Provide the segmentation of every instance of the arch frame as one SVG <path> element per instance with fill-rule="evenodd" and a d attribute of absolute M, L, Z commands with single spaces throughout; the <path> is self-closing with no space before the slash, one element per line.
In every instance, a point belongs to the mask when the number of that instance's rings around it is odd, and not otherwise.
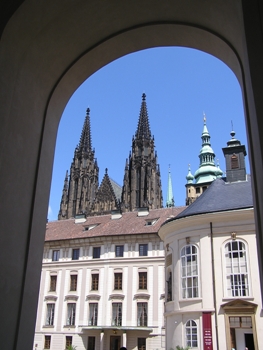
<path fill-rule="evenodd" d="M 0 156 L 2 167 L 0 177 L 2 185 L 0 192 L 0 202 L 4 203 L 0 219 L 1 246 L 6 247 L 1 255 L 1 293 L 6 296 L 3 311 L 5 317 L 1 330 L 1 336 L 7 348 L 14 349 L 28 348 L 32 345 L 45 229 L 48 198 L 57 129 L 60 117 L 68 99 L 82 81 L 104 65 L 121 56 L 142 49 L 159 46 L 182 45 L 200 49 L 222 59 L 236 74 L 242 87 L 249 144 L 257 227 L 258 249 L 263 250 L 262 226 L 263 198 L 263 185 L 261 180 L 263 168 L 263 136 L 259 133 L 263 128 L 263 122 L 260 117 L 263 113 L 263 102 L 261 96 L 263 89 L 263 10 L 259 0 L 253 0 L 249 2 L 236 0 L 225 3 L 215 0 L 212 4 L 207 0 L 177 2 L 168 0 L 165 6 L 156 1 L 147 0 L 142 4 L 136 0 L 131 5 L 114 1 L 109 6 L 104 0 L 88 2 L 79 0 L 77 6 L 71 1 L 46 2 L 41 0 L 36 3 L 25 0 L 8 20 L 2 35 L 0 58 L 1 83 L 0 110 L 1 119 L 0 140 Z M 168 29 L 176 26 L 176 32 Z M 15 205 L 18 196 L 20 205 Z M 263 260 L 260 264 L 261 276 Z"/>

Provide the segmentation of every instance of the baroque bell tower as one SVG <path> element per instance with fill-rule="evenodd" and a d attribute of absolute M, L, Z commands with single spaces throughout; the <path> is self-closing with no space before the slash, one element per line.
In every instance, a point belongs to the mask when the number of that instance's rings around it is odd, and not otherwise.
<path fill-rule="evenodd" d="M 138 126 L 135 135 L 132 140 L 132 150 L 126 162 L 122 194 L 122 211 L 132 211 L 138 208 L 147 207 L 150 209 L 162 208 L 162 194 L 160 172 L 160 168 L 157 162 L 157 154 L 154 149 L 154 138 L 151 134 L 147 110 L 146 99 L 145 93 L 143 93 Z"/>
<path fill-rule="evenodd" d="M 84 214 L 88 215 L 91 213 L 98 187 L 99 168 L 95 156 L 95 151 L 92 147 L 90 120 L 90 110 L 88 107 L 85 119 L 79 143 L 79 145 L 75 148 L 74 157 L 71 165 L 69 179 L 67 172 L 65 178 L 58 220 L 71 218 L 78 214 Z"/>

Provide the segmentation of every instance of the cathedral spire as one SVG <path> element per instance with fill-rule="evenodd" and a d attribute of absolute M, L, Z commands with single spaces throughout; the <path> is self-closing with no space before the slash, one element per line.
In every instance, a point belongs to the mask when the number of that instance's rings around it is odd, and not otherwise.
<path fill-rule="evenodd" d="M 79 145 L 76 147 L 73 160 L 71 164 L 70 171 L 69 180 L 65 179 L 60 211 L 58 219 L 66 219 L 74 217 L 78 214 L 82 214 L 91 215 L 94 202 L 98 187 L 98 182 L 99 170 L 94 150 L 92 150 L 91 139 L 90 116 L 90 110 L 88 107 L 83 127 L 80 138 Z"/>
<path fill-rule="evenodd" d="M 122 211 L 132 211 L 142 207 L 149 207 L 149 209 L 156 209 L 162 207 L 162 195 L 160 173 L 160 169 L 157 158 L 157 153 L 155 153 L 154 139 L 151 134 L 146 103 L 146 96 L 143 92 L 140 113 L 137 129 L 135 135 L 132 139 L 132 151 L 125 166 L 125 171 L 122 195 Z"/>
<path fill-rule="evenodd" d="M 174 199 L 172 187 L 172 182 L 171 175 L 170 166 L 169 164 L 168 177 L 168 183 L 167 194 L 166 207 L 173 207 L 174 205 Z"/>
<path fill-rule="evenodd" d="M 65 176 L 63 189 L 62 193 L 62 197 L 61 200 L 59 213 L 58 218 L 61 219 L 66 218 L 67 214 L 68 191 L 69 184 L 68 183 L 68 171 L 66 171 L 66 175 Z"/>
<path fill-rule="evenodd" d="M 90 111 L 89 107 L 86 111 L 86 115 L 82 131 L 78 148 L 79 148 L 79 151 L 91 152 L 92 150 L 91 132 L 90 123 Z"/>
<path fill-rule="evenodd" d="M 138 124 L 137 130 L 135 136 L 138 139 L 151 139 L 151 133 L 149 123 L 147 108 L 146 101 L 146 95 L 147 94 L 143 93 L 139 119 Z"/>

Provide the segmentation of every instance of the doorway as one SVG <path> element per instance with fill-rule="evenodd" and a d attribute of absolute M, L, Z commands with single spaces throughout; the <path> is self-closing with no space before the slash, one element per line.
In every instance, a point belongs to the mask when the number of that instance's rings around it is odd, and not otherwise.
<path fill-rule="evenodd" d="M 119 350 L 120 348 L 120 343 L 121 337 L 119 336 L 111 336 L 110 339 L 110 350 Z"/>
<path fill-rule="evenodd" d="M 249 333 L 245 333 L 245 345 L 248 349 L 249 350 L 255 350 L 254 343 L 254 341 L 253 334 Z"/>

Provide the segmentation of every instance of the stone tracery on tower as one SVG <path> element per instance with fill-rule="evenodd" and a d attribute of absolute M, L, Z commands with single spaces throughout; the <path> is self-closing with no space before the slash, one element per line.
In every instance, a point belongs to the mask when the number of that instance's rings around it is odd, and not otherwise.
<path fill-rule="evenodd" d="M 99 169 L 92 144 L 90 120 L 90 108 L 87 111 L 79 143 L 75 150 L 74 155 L 70 170 L 70 174 L 66 173 L 58 218 L 59 220 L 71 218 L 82 214 L 87 216 L 107 214 L 114 210 L 118 210 L 124 212 L 133 211 L 139 208 L 146 207 L 150 209 L 157 209 L 162 207 L 162 196 L 160 167 L 158 162 L 154 144 L 154 138 L 151 134 L 146 102 L 146 96 L 143 92 L 139 118 L 136 132 L 132 139 L 132 150 L 126 162 L 124 173 L 124 178 L 122 187 L 110 178 L 107 169 L 99 187 Z"/>

